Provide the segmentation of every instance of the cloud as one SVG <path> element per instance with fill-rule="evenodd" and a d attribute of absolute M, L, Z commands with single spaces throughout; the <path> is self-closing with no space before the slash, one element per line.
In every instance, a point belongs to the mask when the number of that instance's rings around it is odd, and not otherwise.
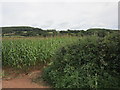
<path fill-rule="evenodd" d="M 53 24 L 55 22 L 51 21 L 46 21 L 42 26 L 41 24 L 41 28 L 50 28 Z"/>
<path fill-rule="evenodd" d="M 85 29 L 95 27 L 111 28 L 116 29 L 118 25 L 117 22 L 118 18 L 117 17 L 118 13 L 117 8 L 117 2 L 77 2 L 38 2 L 40 3 L 34 2 L 4 2 L 6 3 L 2 3 L 2 13 L 1 11 L 2 19 L 2 26 L 15 26 L 24 25 L 33 26 L 45 29 L 53 28 L 56 29 Z"/>

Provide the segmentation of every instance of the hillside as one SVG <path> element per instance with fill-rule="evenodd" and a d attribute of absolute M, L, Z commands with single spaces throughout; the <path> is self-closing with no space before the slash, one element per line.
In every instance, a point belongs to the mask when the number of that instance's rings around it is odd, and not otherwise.
<path fill-rule="evenodd" d="M 40 28 L 36 28 L 27 26 L 18 26 L 14 27 L 1 27 L 2 29 L 2 36 L 26 36 L 24 37 L 30 36 L 28 37 L 33 36 L 41 36 L 45 37 L 50 36 L 60 36 L 64 35 L 77 36 L 92 35 L 96 34 L 101 37 L 103 37 L 107 34 L 109 33 L 118 32 L 118 30 L 103 29 L 99 28 L 93 28 L 86 30 L 69 30 L 69 29 L 65 31 L 60 30 L 62 31 L 58 31 L 54 29 L 52 29 L 44 30 Z"/>

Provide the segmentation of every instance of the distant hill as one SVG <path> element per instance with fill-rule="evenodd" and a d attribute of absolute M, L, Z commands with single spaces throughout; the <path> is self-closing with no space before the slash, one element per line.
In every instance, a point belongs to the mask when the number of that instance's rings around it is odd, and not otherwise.
<path fill-rule="evenodd" d="M 20 26 L 18 27 L 2 27 L 2 33 L 4 34 L 9 33 L 13 33 L 21 31 L 21 32 L 24 31 L 42 31 L 42 29 L 30 27 L 24 26 Z"/>
<path fill-rule="evenodd" d="M 54 30 L 49 29 L 51 30 L 44 30 L 40 28 L 36 28 L 27 26 L 15 26 L 13 27 L 1 27 L 2 29 L 2 36 L 41 36 L 45 37 L 50 36 L 56 36 L 60 35 L 58 36 L 64 35 L 77 36 L 92 35 L 96 34 L 97 35 L 101 37 L 104 37 L 106 34 L 111 33 L 115 33 L 120 31 L 118 30 L 105 29 L 99 28 L 92 28 L 85 31 L 83 30 L 69 30 L 69 29 L 66 31 L 57 31 L 53 29 Z"/>
<path fill-rule="evenodd" d="M 22 36 L 33 36 L 40 35 L 45 32 L 45 31 L 39 28 L 30 27 L 26 26 L 20 26 L 16 27 L 2 27 L 2 35 L 5 36 L 13 36 L 17 35 Z"/>

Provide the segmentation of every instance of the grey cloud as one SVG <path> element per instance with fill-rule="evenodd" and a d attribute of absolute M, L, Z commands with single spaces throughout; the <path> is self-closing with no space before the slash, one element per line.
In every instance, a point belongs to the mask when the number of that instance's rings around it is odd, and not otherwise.
<path fill-rule="evenodd" d="M 54 2 L 50 3 L 49 2 L 45 3 L 37 3 L 33 2 L 31 3 L 27 2 L 21 3 L 10 2 L 6 3 L 3 3 L 2 6 L 2 12 L 0 12 L 0 15 L 2 15 L 2 26 L 21 25 L 27 25 L 34 26 L 47 29 L 51 28 L 60 29 L 69 29 L 67 28 L 76 29 L 82 29 L 94 27 L 98 27 L 113 28 L 117 28 L 118 24 L 117 19 L 118 21 L 117 14 L 118 16 L 117 5 L 117 1 L 116 3 L 110 2 L 90 2 L 84 3 L 79 2 L 67 3 L 69 2 L 58 3 Z"/>
<path fill-rule="evenodd" d="M 53 24 L 54 22 L 52 20 L 48 20 L 50 21 L 46 21 L 42 26 L 41 24 L 41 28 L 50 28 Z"/>

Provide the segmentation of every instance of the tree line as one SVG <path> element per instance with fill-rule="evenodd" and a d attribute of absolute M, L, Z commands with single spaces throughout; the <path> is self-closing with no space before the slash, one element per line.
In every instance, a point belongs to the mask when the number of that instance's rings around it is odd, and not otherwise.
<path fill-rule="evenodd" d="M 58 31 L 54 29 L 42 30 L 44 29 L 31 27 L 25 26 L 18 26 L 20 27 L 16 26 L 18 27 L 1 27 L 2 29 L 2 36 L 23 36 L 27 37 L 36 36 L 41 36 L 43 37 L 54 36 L 52 37 L 57 36 L 61 36 L 65 35 L 74 36 L 83 36 L 94 35 L 98 35 L 99 37 L 103 37 L 107 35 L 108 34 L 113 33 L 117 33 L 120 31 L 118 30 L 105 29 L 99 28 L 93 28 L 85 30 L 69 30 L 71 29 L 66 30 L 62 30 Z"/>

